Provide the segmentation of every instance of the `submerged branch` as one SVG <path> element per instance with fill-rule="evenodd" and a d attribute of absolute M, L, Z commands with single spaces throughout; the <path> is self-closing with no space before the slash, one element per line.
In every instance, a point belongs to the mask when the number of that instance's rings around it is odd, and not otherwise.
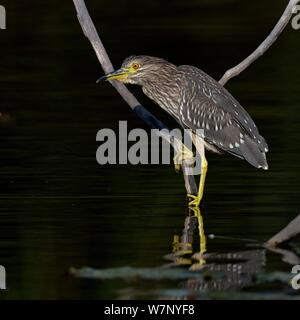
<path fill-rule="evenodd" d="M 274 236 L 267 241 L 266 244 L 267 247 L 275 247 L 281 244 L 290 240 L 299 234 L 300 234 L 300 214 L 295 218 L 284 228 Z"/>

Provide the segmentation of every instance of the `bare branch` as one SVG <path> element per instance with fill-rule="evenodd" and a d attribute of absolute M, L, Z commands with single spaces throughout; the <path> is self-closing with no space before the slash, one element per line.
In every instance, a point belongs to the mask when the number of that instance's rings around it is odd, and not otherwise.
<path fill-rule="evenodd" d="M 220 84 L 224 86 L 231 78 L 237 76 L 252 64 L 256 60 L 266 52 L 277 39 L 287 25 L 291 18 L 294 13 L 294 9 L 299 0 L 290 0 L 284 12 L 276 25 L 272 31 L 269 35 L 260 45 L 255 51 L 240 63 L 236 66 L 226 71 L 222 78 L 219 81 Z"/>
<path fill-rule="evenodd" d="M 113 66 L 91 19 L 85 4 L 84 0 L 73 0 L 76 9 L 79 22 L 85 35 L 91 43 L 96 53 L 98 59 L 105 73 L 109 72 L 113 70 Z M 152 128 L 160 129 L 167 129 L 167 127 L 160 121 L 153 116 L 148 110 L 143 107 L 129 90 L 122 83 L 115 81 L 110 81 L 110 82 L 137 115 Z M 188 194 L 197 194 L 197 187 L 195 181 L 194 176 L 188 174 L 191 163 L 187 160 L 183 160 L 182 167 L 185 183 L 186 190 Z M 183 149 L 183 145 L 181 141 L 173 138 L 165 132 L 160 134 L 160 136 L 169 142 L 178 153 Z"/>

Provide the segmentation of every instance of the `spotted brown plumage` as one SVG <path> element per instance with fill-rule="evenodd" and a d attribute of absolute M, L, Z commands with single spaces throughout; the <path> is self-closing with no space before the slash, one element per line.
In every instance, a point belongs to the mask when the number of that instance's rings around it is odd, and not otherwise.
<path fill-rule="evenodd" d="M 227 152 L 244 159 L 254 166 L 258 168 L 268 169 L 265 153 L 268 152 L 268 147 L 264 138 L 260 135 L 256 125 L 250 116 L 234 97 L 223 87 L 219 83 L 197 68 L 192 66 L 179 66 L 178 69 L 181 73 L 181 77 L 179 80 L 179 86 L 183 89 L 179 105 L 180 115 L 179 119 L 182 125 L 193 130 L 200 129 L 204 129 L 204 140 L 218 150 Z"/>
<path fill-rule="evenodd" d="M 194 134 L 193 139 L 202 160 L 201 165 L 201 177 L 197 196 L 189 195 L 193 200 L 189 204 L 198 206 L 202 198 L 207 168 L 207 163 L 204 150 L 206 149 L 218 152 L 227 152 L 245 160 L 255 167 L 267 170 L 268 166 L 265 153 L 269 151 L 266 141 L 260 134 L 256 125 L 248 113 L 230 93 L 216 81 L 198 68 L 187 65 L 177 66 L 163 59 L 149 56 L 130 56 L 124 60 L 121 68 L 100 78 L 106 80 L 117 80 L 126 83 L 141 85 L 144 93 L 177 120 L 183 128 L 191 129 Z M 185 151 L 182 155 L 187 156 L 190 152 Z"/>

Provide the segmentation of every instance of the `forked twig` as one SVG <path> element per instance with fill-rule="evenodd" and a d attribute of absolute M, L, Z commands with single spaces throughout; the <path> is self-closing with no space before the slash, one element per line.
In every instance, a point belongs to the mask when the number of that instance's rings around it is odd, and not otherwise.
<path fill-rule="evenodd" d="M 234 67 L 226 71 L 223 76 L 219 81 L 220 84 L 224 86 L 230 79 L 237 76 L 252 64 L 256 60 L 266 52 L 277 39 L 284 29 L 290 20 L 294 13 L 294 8 L 299 1 L 300 0 L 290 0 L 284 12 L 272 31 L 269 35 L 259 46 L 256 50 L 240 63 Z"/>

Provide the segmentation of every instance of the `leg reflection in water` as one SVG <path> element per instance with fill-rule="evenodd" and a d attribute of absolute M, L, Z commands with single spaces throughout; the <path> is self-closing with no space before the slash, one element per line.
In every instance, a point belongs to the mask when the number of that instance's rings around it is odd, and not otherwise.
<path fill-rule="evenodd" d="M 182 232 L 182 236 L 176 235 L 173 236 L 173 248 L 172 253 L 165 256 L 166 259 L 173 261 L 169 264 L 164 266 L 167 267 L 189 265 L 191 270 L 197 270 L 202 268 L 205 264 L 204 255 L 206 251 L 206 237 L 204 231 L 203 218 L 200 211 L 199 207 L 188 207 L 188 214 L 185 219 L 184 223 L 184 227 Z M 197 230 L 198 231 L 199 239 L 199 252 L 197 251 L 197 255 L 194 254 L 193 246 L 194 244 L 194 236 Z"/>
<path fill-rule="evenodd" d="M 173 248 L 172 253 L 164 257 L 171 262 L 164 265 L 164 267 L 188 267 L 191 272 L 201 272 L 203 276 L 196 279 L 190 279 L 186 281 L 185 286 L 190 291 L 198 295 L 205 292 L 212 291 L 222 291 L 230 289 L 234 290 L 243 288 L 251 284 L 253 280 L 254 275 L 264 270 L 265 260 L 265 249 L 258 248 L 251 250 L 240 251 L 224 253 L 209 253 L 207 250 L 207 243 L 204 228 L 204 224 L 200 209 L 197 207 L 188 208 L 188 213 L 185 219 L 182 235 L 174 235 L 173 240 Z"/>

